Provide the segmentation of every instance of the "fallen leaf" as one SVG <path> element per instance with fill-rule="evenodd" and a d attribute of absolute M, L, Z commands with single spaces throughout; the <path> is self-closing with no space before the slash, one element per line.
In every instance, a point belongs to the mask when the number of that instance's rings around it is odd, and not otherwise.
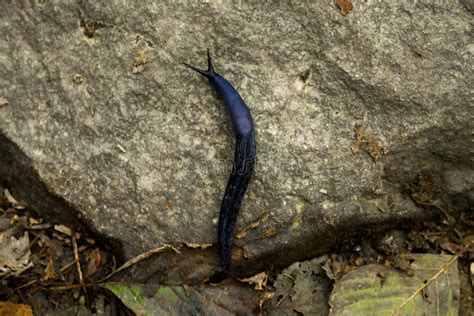
<path fill-rule="evenodd" d="M 271 226 L 265 230 L 261 234 L 261 238 L 267 238 L 272 237 L 276 235 L 277 235 L 277 233 L 276 229 L 272 226 Z"/>
<path fill-rule="evenodd" d="M 275 290 L 274 295 L 266 304 L 264 308 L 268 315 L 327 315 L 329 311 L 329 307 L 327 303 L 332 285 L 330 280 L 324 274 L 322 267 L 322 263 L 328 260 L 327 256 L 323 256 L 311 260 L 294 263 L 284 270 L 276 278 L 273 285 Z"/>
<path fill-rule="evenodd" d="M 235 239 L 241 239 L 246 237 L 248 233 L 247 234 L 247 230 L 238 230 L 235 234 L 235 236 L 234 234 Z"/>
<path fill-rule="evenodd" d="M 185 243 L 186 246 L 193 249 L 205 249 L 213 246 L 211 245 L 213 244 L 207 244 L 191 243 Z"/>
<path fill-rule="evenodd" d="M 342 15 L 344 16 L 352 10 L 353 8 L 352 0 L 335 0 L 336 4 L 339 8 Z"/>
<path fill-rule="evenodd" d="M 91 251 L 87 257 L 87 261 L 85 269 L 83 273 L 84 274 L 84 278 L 89 278 L 87 277 L 91 276 L 97 272 L 99 266 L 100 266 L 102 258 L 101 252 L 100 252 L 99 248 L 97 248 L 92 251 Z"/>
<path fill-rule="evenodd" d="M 261 272 L 249 278 L 238 279 L 240 280 L 240 281 L 251 284 L 254 284 L 254 289 L 260 291 L 265 289 L 267 285 L 268 275 L 266 272 Z"/>
<path fill-rule="evenodd" d="M 29 247 L 30 240 L 26 231 L 23 236 L 18 239 L 14 238 L 14 229 L 13 227 L 5 231 L 0 233 L 0 276 L 8 275 L 18 276 L 33 265 L 30 258 L 31 254 Z"/>
<path fill-rule="evenodd" d="M 441 241 L 439 246 L 444 250 L 450 253 L 451 254 L 455 254 L 459 252 L 462 248 L 462 245 L 457 244 L 453 243 L 448 240 L 444 240 L 442 241 Z"/>
<path fill-rule="evenodd" d="M 243 261 L 248 258 L 248 256 L 244 248 L 245 247 L 237 246 L 239 245 L 235 245 L 232 247 L 231 254 L 232 261 L 238 262 Z"/>
<path fill-rule="evenodd" d="M 32 217 L 30 217 L 29 216 L 28 221 L 29 226 L 38 225 L 40 222 L 36 219 Z"/>
<path fill-rule="evenodd" d="M 54 229 L 68 236 L 72 236 L 72 230 L 68 227 L 64 225 L 54 225 Z"/>
<path fill-rule="evenodd" d="M 166 197 L 165 196 L 164 206 L 162 206 L 166 209 L 169 209 L 171 207 L 169 199 Z"/>
<path fill-rule="evenodd" d="M 83 75 L 79 74 L 75 74 L 73 77 L 73 81 L 77 84 L 80 84 L 84 82 L 84 78 Z"/>
<path fill-rule="evenodd" d="M 354 129 L 356 134 L 356 138 L 355 142 L 351 147 L 351 149 L 354 154 L 358 154 L 362 148 L 375 162 L 383 155 L 387 155 L 389 151 L 387 147 L 382 144 L 382 142 L 376 139 L 372 136 L 366 132 L 360 124 L 355 124 Z"/>
<path fill-rule="evenodd" d="M 8 100 L 3 96 L 0 96 L 0 107 L 3 106 L 5 106 L 9 104 Z"/>
<path fill-rule="evenodd" d="M 420 314 L 429 315 L 457 315 L 459 306 L 459 295 L 460 288 L 458 267 L 457 266 L 458 256 L 430 254 L 408 254 L 402 256 L 411 261 L 410 273 L 378 264 L 373 264 L 360 267 L 345 275 L 335 284 L 329 302 L 331 306 L 331 315 L 365 315 L 373 313 L 375 307 L 378 315 L 416 315 Z"/>
<path fill-rule="evenodd" d="M 250 315 L 258 313 L 259 309 L 259 305 L 264 292 L 257 292 L 232 280 L 228 280 L 216 285 L 202 285 L 198 286 L 178 285 L 167 286 L 158 284 L 150 285 L 137 284 L 133 285 L 117 283 L 109 283 L 104 286 L 111 291 L 129 308 L 138 315 L 240 315 Z"/>
<path fill-rule="evenodd" d="M 144 68 L 144 65 L 148 63 L 148 59 L 145 54 L 145 50 L 143 49 L 142 48 L 137 54 L 134 61 L 133 67 L 133 73 L 139 73 L 143 72 Z"/>
<path fill-rule="evenodd" d="M 68 227 L 64 225 L 60 224 L 61 225 L 54 225 L 54 229 L 57 231 L 62 233 L 70 237 L 72 237 L 73 231 Z M 78 239 L 80 239 L 81 234 L 77 232 L 75 234 L 75 238 Z"/>
<path fill-rule="evenodd" d="M 55 280 L 57 276 L 54 269 L 54 261 L 52 256 L 49 256 L 48 262 L 43 274 L 43 279 L 44 281 Z"/>
<path fill-rule="evenodd" d="M 324 264 L 322 268 L 326 273 L 327 277 L 331 279 L 336 281 L 340 278 L 341 278 L 345 271 L 347 271 L 346 266 L 347 268 L 348 264 L 344 259 L 342 256 L 335 255 L 331 255 L 331 258 L 327 260 Z"/>
<path fill-rule="evenodd" d="M 265 211 L 259 218 L 255 220 L 246 226 L 242 229 L 239 230 L 235 233 L 234 238 L 239 239 L 241 239 L 247 236 L 249 230 L 252 229 L 259 227 L 260 225 L 268 220 L 271 214 L 267 211 Z"/>
<path fill-rule="evenodd" d="M 31 306 L 23 304 L 17 304 L 10 302 L 4 302 L 0 301 L 0 315 L 3 316 L 32 316 L 33 314 Z"/>
<path fill-rule="evenodd" d="M 261 222 L 263 223 L 267 222 L 271 215 L 270 212 L 266 211 L 265 211 L 262 216 L 261 218 Z"/>
<path fill-rule="evenodd" d="M 50 223 L 43 223 L 41 224 L 32 225 L 30 228 L 30 229 L 39 230 L 43 230 L 51 228 L 53 225 Z"/>

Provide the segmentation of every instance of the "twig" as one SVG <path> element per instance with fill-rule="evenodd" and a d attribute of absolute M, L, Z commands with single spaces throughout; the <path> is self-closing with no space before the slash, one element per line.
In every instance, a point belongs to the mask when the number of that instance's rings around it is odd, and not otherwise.
<path fill-rule="evenodd" d="M 179 249 L 178 249 L 171 245 L 165 245 L 148 251 L 137 256 L 129 260 L 121 266 L 99 281 L 97 283 L 101 283 L 117 273 L 143 260 L 149 257 L 154 254 L 166 251 L 167 250 L 171 249 L 177 253 L 180 253 Z"/>
<path fill-rule="evenodd" d="M 78 249 L 76 239 L 75 233 L 73 231 L 72 237 L 72 241 L 74 257 L 76 264 L 76 268 L 77 266 L 79 280 L 80 284 L 83 284 L 84 282 L 81 267 L 78 253 Z"/>
<path fill-rule="evenodd" d="M 16 288 L 13 290 L 16 291 L 29 286 L 34 284 L 38 282 L 38 280 L 36 279 L 34 280 L 33 280 Z"/>
<path fill-rule="evenodd" d="M 92 287 L 96 286 L 100 286 L 100 284 L 90 283 L 85 283 L 81 284 L 68 284 L 53 286 L 49 287 L 48 290 L 53 291 L 61 291 L 74 289 L 81 288 Z"/>

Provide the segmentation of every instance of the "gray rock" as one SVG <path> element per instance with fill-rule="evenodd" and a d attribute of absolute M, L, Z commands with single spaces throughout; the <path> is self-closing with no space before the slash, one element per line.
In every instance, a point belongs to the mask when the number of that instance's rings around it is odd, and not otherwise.
<path fill-rule="evenodd" d="M 233 83 L 251 108 L 257 128 L 258 164 L 238 220 L 241 229 L 268 210 L 271 218 L 236 242 L 249 258 L 242 265 L 246 271 L 262 269 L 274 264 L 281 266 L 326 251 L 338 238 L 390 226 L 399 221 L 428 218 L 436 214 L 420 209 L 401 192 L 420 174 L 431 174 L 449 192 L 464 196 L 464 203 L 472 203 L 473 177 L 461 177 L 459 185 L 451 175 L 461 170 L 473 171 L 471 112 L 473 77 L 472 15 L 458 2 L 406 1 L 398 2 L 356 1 L 353 10 L 343 17 L 334 4 L 313 2 L 265 4 L 190 3 L 61 1 L 28 1 L 0 3 L 0 96 L 9 101 L 0 108 L 0 179 L 7 182 L 16 198 L 53 219 L 68 224 L 82 223 L 104 237 L 116 241 L 127 258 L 166 243 L 215 243 L 219 208 L 234 150 L 234 137 L 226 111 L 207 81 L 182 66 L 182 61 L 205 67 L 207 46 L 213 51 L 216 70 Z M 355 125 L 360 124 L 361 147 L 355 146 Z"/>

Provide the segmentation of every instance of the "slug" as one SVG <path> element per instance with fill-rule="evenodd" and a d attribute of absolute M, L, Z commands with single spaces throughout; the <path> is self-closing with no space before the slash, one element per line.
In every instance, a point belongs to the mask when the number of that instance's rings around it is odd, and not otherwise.
<path fill-rule="evenodd" d="M 228 181 L 221 207 L 219 215 L 218 232 L 217 243 L 220 263 L 219 264 L 223 271 L 229 272 L 231 263 L 231 252 L 234 228 L 241 203 L 244 197 L 251 175 L 256 158 L 256 145 L 254 125 L 252 117 L 249 109 L 235 88 L 225 79 L 214 71 L 210 54 L 208 48 L 208 70 L 206 71 L 195 67 L 185 63 L 184 65 L 206 77 L 214 87 L 217 93 L 224 103 L 230 115 L 236 137 L 235 154 L 232 172 Z"/>

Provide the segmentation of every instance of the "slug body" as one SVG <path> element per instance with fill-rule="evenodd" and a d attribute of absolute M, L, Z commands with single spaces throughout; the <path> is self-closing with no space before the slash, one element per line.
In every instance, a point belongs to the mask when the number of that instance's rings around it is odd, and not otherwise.
<path fill-rule="evenodd" d="M 220 265 L 223 270 L 227 272 L 230 270 L 231 258 L 231 252 L 234 228 L 241 203 L 248 185 L 256 158 L 256 146 L 254 126 L 252 117 L 250 111 L 239 94 L 231 84 L 224 78 L 215 72 L 213 68 L 211 58 L 208 49 L 208 71 L 202 70 L 190 65 L 184 64 L 188 67 L 208 78 L 227 108 L 231 118 L 236 136 L 236 143 L 233 169 L 227 184 L 220 211 L 218 229 L 218 249 L 220 260 Z"/>

